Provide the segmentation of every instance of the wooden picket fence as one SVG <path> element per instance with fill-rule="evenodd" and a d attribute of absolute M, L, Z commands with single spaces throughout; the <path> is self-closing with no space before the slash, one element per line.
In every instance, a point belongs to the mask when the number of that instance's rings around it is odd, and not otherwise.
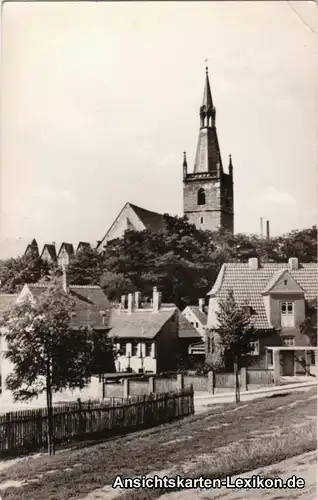
<path fill-rule="evenodd" d="M 55 444 L 66 444 L 78 439 L 90 439 L 114 436 L 140 429 L 154 426 L 194 414 L 193 387 L 182 390 L 168 393 L 154 394 L 107 402 L 103 401 L 91 402 L 80 402 L 59 406 L 53 408 L 54 419 L 53 423 Z M 21 454 L 33 451 L 38 451 L 47 448 L 47 435 L 48 421 L 46 408 L 12 412 L 0 416 L 0 457 Z"/>

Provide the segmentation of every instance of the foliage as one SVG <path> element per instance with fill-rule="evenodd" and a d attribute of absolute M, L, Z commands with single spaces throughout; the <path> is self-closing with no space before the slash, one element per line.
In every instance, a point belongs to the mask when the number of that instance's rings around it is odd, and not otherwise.
<path fill-rule="evenodd" d="M 220 335 L 215 332 L 208 332 L 207 334 L 210 341 L 213 344 L 206 354 L 206 358 L 205 363 L 212 371 L 217 372 L 222 371 L 225 367 L 225 350 L 222 344 L 220 339 Z"/>
<path fill-rule="evenodd" d="M 1 290 L 6 293 L 16 293 L 20 291 L 25 283 L 35 283 L 42 279 L 47 277 L 50 273 L 51 267 L 48 263 L 33 255 L 29 255 L 20 257 L 8 259 L 2 262 L 0 269 Z"/>
<path fill-rule="evenodd" d="M 54 452 L 52 431 L 53 427 L 52 398 L 52 393 L 66 389 L 82 388 L 87 384 L 93 372 L 106 368 L 105 363 L 113 361 L 112 343 L 88 327 L 72 328 L 72 318 L 75 307 L 75 303 L 70 296 L 64 292 L 59 282 L 53 281 L 38 298 L 27 298 L 22 302 L 15 305 L 10 311 L 5 314 L 3 326 L 8 330 L 5 335 L 7 343 L 6 357 L 13 363 L 13 371 L 8 376 L 6 382 L 7 389 L 11 390 L 15 400 L 27 400 L 46 392 L 47 401 L 49 428 L 48 432 L 49 452 Z M 109 369 L 113 370 L 113 362 Z"/>
<path fill-rule="evenodd" d="M 219 308 L 216 314 L 217 316 L 217 332 L 219 335 L 221 344 L 224 350 L 224 355 L 233 361 L 236 384 L 236 402 L 239 402 L 240 396 L 238 373 L 240 366 L 241 358 L 251 352 L 251 343 L 255 338 L 256 331 L 251 324 L 250 315 L 236 303 L 233 291 L 229 290 L 226 298 L 219 301 Z"/>
<path fill-rule="evenodd" d="M 310 344 L 317 347 L 317 300 L 315 299 L 307 302 L 306 301 L 305 319 L 301 326 L 301 333 L 308 336 L 310 340 Z"/>
<path fill-rule="evenodd" d="M 121 273 L 115 273 L 110 271 L 106 271 L 101 275 L 100 285 L 106 295 L 110 301 L 120 301 L 121 295 L 129 293 L 136 291 L 136 288 L 128 277 L 126 277 Z"/>
<path fill-rule="evenodd" d="M 84 247 L 78 251 L 75 256 L 71 259 L 67 269 L 68 280 L 70 284 L 83 285 L 99 285 L 102 272 L 102 259 L 101 255 L 97 251 L 97 250 L 90 247 Z"/>

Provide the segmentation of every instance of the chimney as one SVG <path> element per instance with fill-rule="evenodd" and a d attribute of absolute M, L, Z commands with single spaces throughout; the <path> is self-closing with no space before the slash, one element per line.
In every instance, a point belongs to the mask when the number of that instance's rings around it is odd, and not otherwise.
<path fill-rule="evenodd" d="M 121 295 L 121 303 L 120 308 L 121 310 L 125 310 L 126 302 L 126 295 Z"/>
<path fill-rule="evenodd" d="M 158 312 L 161 306 L 161 293 L 157 291 L 157 287 L 153 287 L 153 310 L 154 312 Z"/>
<path fill-rule="evenodd" d="M 292 270 L 296 270 L 300 267 L 299 266 L 298 258 L 290 258 L 288 261 L 289 266 L 289 270 L 292 271 Z"/>
<path fill-rule="evenodd" d="M 269 240 L 270 236 L 270 223 L 267 219 L 266 224 L 266 239 Z"/>
<path fill-rule="evenodd" d="M 63 289 L 65 293 L 68 293 L 69 289 L 69 286 L 67 276 L 66 267 L 67 266 L 63 265 L 63 276 L 62 281 L 63 285 Z"/>
<path fill-rule="evenodd" d="M 199 311 L 203 313 L 204 313 L 205 300 L 204 298 L 200 298 L 199 301 Z"/>
<path fill-rule="evenodd" d="M 258 258 L 249 258 L 248 263 L 249 269 L 252 270 L 257 270 L 259 267 L 258 262 Z"/>
<path fill-rule="evenodd" d="M 261 217 L 260 220 L 260 233 L 262 239 L 263 237 L 263 217 Z"/>
<path fill-rule="evenodd" d="M 140 309 L 141 305 L 141 293 L 142 292 L 139 291 L 135 292 L 135 305 L 136 309 Z"/>
<path fill-rule="evenodd" d="M 128 295 L 128 314 L 131 314 L 133 309 L 133 295 L 134 294 L 130 293 Z"/>

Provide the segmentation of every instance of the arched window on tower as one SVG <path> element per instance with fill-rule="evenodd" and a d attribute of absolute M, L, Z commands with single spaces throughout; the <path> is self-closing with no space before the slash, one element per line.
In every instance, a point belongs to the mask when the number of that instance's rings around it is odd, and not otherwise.
<path fill-rule="evenodd" d="M 206 203 L 206 199 L 205 190 L 202 188 L 201 187 L 198 191 L 197 198 L 197 204 L 200 205 L 205 205 Z"/>

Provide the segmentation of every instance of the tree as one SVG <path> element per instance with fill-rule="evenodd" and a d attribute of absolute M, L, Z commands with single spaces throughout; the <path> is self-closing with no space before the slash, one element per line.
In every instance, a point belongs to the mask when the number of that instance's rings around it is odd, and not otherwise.
<path fill-rule="evenodd" d="M 12 391 L 15 400 L 27 400 L 46 392 L 48 416 L 48 450 L 50 454 L 54 453 L 52 393 L 65 389 L 83 388 L 88 382 L 92 373 L 97 344 L 90 327 L 74 328 L 70 327 L 75 304 L 69 295 L 65 294 L 59 282 L 53 282 L 48 287 L 38 298 L 32 301 L 28 299 L 21 303 L 16 305 L 5 315 L 4 326 L 7 330 L 6 336 L 7 348 L 6 356 L 13 364 L 13 372 L 7 377 L 6 384 L 8 389 Z"/>
<path fill-rule="evenodd" d="M 45 278 L 50 274 L 51 266 L 45 261 L 33 255 L 27 255 L 21 257 L 8 259 L 2 262 L 0 269 L 0 278 L 2 291 L 8 293 L 16 293 L 20 291 L 25 283 L 36 283 L 41 279 Z"/>
<path fill-rule="evenodd" d="M 126 277 L 121 273 L 117 273 L 109 271 L 105 271 L 101 276 L 100 285 L 106 295 L 110 301 L 120 301 L 121 295 L 134 292 L 136 288 L 133 284 L 130 278 Z"/>
<path fill-rule="evenodd" d="M 225 366 L 224 352 L 224 348 L 220 339 L 220 335 L 215 332 L 208 332 L 209 340 L 212 344 L 211 347 L 206 354 L 206 358 L 205 363 L 212 371 L 217 372 L 222 370 Z"/>
<path fill-rule="evenodd" d="M 101 255 L 97 251 L 97 250 L 90 247 L 84 247 L 77 252 L 75 256 L 71 259 L 67 269 L 67 272 L 69 283 L 73 283 L 77 285 L 99 285 L 102 272 L 102 259 Z"/>
<path fill-rule="evenodd" d="M 245 310 L 240 307 L 235 300 L 233 291 L 229 290 L 227 297 L 219 301 L 219 309 L 217 312 L 217 322 L 218 320 L 217 333 L 219 334 L 221 343 L 224 349 L 224 354 L 233 360 L 235 379 L 236 404 L 240 401 L 239 371 L 241 367 L 241 358 L 251 352 L 251 341 L 253 341 L 255 337 L 255 330 L 251 324 L 250 316 Z"/>
<path fill-rule="evenodd" d="M 308 336 L 311 346 L 317 346 L 317 301 L 318 300 L 314 299 L 310 301 L 306 301 L 305 319 L 301 326 L 301 333 Z"/>

